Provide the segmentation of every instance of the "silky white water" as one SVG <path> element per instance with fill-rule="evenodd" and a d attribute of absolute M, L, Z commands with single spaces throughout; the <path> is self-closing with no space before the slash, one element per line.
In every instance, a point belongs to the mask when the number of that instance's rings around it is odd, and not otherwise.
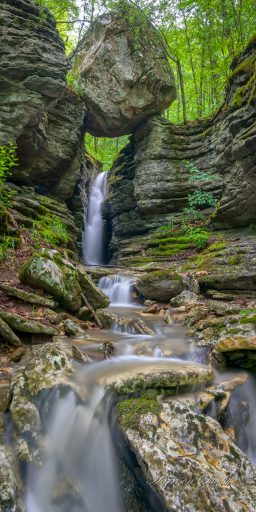
<path fill-rule="evenodd" d="M 107 172 L 103 172 L 98 174 L 91 188 L 88 207 L 85 222 L 85 228 L 83 236 L 83 262 L 90 265 L 100 265 L 104 264 L 104 223 L 101 210 L 106 191 L 107 179 Z"/>
<path fill-rule="evenodd" d="M 132 290 L 133 284 L 132 279 L 126 276 L 120 275 L 113 275 L 115 276 L 102 277 L 99 282 L 99 287 L 109 298 L 111 302 L 111 306 L 123 307 L 128 306 L 133 306 L 132 294 Z"/>

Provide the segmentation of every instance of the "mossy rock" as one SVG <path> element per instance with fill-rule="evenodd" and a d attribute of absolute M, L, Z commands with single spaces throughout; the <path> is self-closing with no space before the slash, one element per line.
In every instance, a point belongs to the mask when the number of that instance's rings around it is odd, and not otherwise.
<path fill-rule="evenodd" d="M 43 289 L 52 295 L 63 307 L 72 312 L 77 312 L 80 308 L 82 303 L 81 290 L 79 283 L 77 269 L 71 264 L 52 251 L 52 256 L 49 251 L 45 254 L 41 254 L 35 253 L 21 268 L 19 276 L 22 283 L 28 284 L 34 288 Z"/>
<path fill-rule="evenodd" d="M 141 415 L 150 413 L 157 416 L 160 414 L 160 406 L 157 400 L 157 396 L 160 395 L 158 391 L 153 389 L 149 389 L 142 394 L 139 398 L 131 398 L 124 401 L 119 402 L 117 407 L 119 419 L 122 427 L 124 430 L 131 429 L 135 430 L 139 430 L 140 425 L 140 421 Z"/>
<path fill-rule="evenodd" d="M 159 270 L 155 271 L 149 272 L 138 279 L 136 286 L 137 290 L 143 295 L 145 299 L 149 299 L 154 300 L 161 302 L 167 302 L 174 297 L 182 292 L 184 288 L 184 286 L 181 275 L 175 272 L 167 270 Z"/>

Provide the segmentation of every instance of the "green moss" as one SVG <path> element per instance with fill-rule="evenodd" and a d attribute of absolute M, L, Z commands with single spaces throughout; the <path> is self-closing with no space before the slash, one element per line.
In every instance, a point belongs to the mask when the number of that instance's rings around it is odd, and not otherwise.
<path fill-rule="evenodd" d="M 222 241 L 217 241 L 213 243 L 206 249 L 205 253 L 206 252 L 215 252 L 222 251 L 222 250 L 227 248 L 228 244 L 226 242 Z"/>
<path fill-rule="evenodd" d="M 124 429 L 128 429 L 139 430 L 140 423 L 140 419 L 141 415 L 151 413 L 158 416 L 160 412 L 160 406 L 157 400 L 157 397 L 159 393 L 155 390 L 146 390 L 143 395 L 138 398 L 133 398 L 120 402 L 117 407 L 120 421 L 121 424 Z"/>
<path fill-rule="evenodd" d="M 188 245 L 189 243 L 191 246 L 191 238 L 188 236 L 184 236 L 176 237 L 178 236 L 170 237 L 164 237 L 162 238 L 158 236 L 157 238 L 152 240 L 148 245 L 149 247 L 152 246 L 163 244 L 168 244 L 173 245 L 180 244 L 184 244 Z"/>
<path fill-rule="evenodd" d="M 166 270 L 157 270 L 148 273 L 145 275 L 141 277 L 140 282 L 146 283 L 149 282 L 156 280 L 169 280 L 178 281 L 182 282 L 182 276 L 178 273 Z"/>
<path fill-rule="evenodd" d="M 247 72 L 249 73 L 254 70 L 254 65 L 255 55 L 251 56 L 247 59 L 242 61 L 232 72 L 230 76 L 230 78 L 232 78 L 236 75 L 243 72 Z"/>
<path fill-rule="evenodd" d="M 252 315 L 254 316 L 242 318 L 240 321 L 241 324 L 252 324 L 250 323 L 256 324 L 256 315 Z"/>
<path fill-rule="evenodd" d="M 228 264 L 231 265 L 238 265 L 240 264 L 242 259 L 241 255 L 237 254 L 230 256 L 228 260 Z"/>

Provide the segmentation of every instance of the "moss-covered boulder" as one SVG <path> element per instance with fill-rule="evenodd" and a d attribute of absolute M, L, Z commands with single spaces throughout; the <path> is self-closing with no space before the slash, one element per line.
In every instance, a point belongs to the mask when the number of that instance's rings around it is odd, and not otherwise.
<path fill-rule="evenodd" d="M 143 295 L 145 299 L 149 299 L 154 300 L 161 302 L 166 302 L 182 292 L 184 288 L 184 286 L 181 275 L 175 272 L 168 270 L 157 270 L 148 273 L 139 278 L 136 284 L 137 290 Z"/>
<path fill-rule="evenodd" d="M 55 251 L 49 251 L 41 254 L 36 253 L 22 266 L 20 273 L 20 279 L 22 283 L 28 284 L 33 287 L 45 290 L 53 296 L 63 307 L 72 312 L 77 312 L 80 308 L 82 303 L 81 290 L 78 280 L 78 272 L 74 265 L 60 257 Z"/>

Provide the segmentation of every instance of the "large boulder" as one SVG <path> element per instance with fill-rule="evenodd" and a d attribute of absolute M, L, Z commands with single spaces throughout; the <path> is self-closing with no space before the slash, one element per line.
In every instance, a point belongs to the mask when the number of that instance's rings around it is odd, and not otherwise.
<path fill-rule="evenodd" d="M 238 512 L 244 510 L 251 512 L 255 511 L 256 476 L 254 468 L 245 455 L 230 439 L 223 431 L 220 425 L 213 419 L 198 413 L 193 407 L 189 400 L 172 400 L 162 403 L 152 393 L 143 397 L 122 402 L 118 407 L 122 429 L 128 441 L 131 448 L 136 455 L 141 469 L 147 482 L 154 488 L 163 501 L 163 509 L 167 511 L 183 511 L 203 512 L 209 510 Z"/>
<path fill-rule="evenodd" d="M 143 295 L 145 299 L 149 299 L 154 300 L 161 302 L 166 302 L 182 292 L 184 288 L 184 286 L 181 275 L 175 272 L 168 270 L 158 270 L 156 271 L 148 272 L 138 279 L 136 286 L 137 290 Z"/>
<path fill-rule="evenodd" d="M 63 307 L 72 312 L 76 312 L 80 309 L 82 302 L 82 294 L 78 279 L 78 274 L 74 265 L 60 257 L 56 251 L 45 251 L 45 253 L 39 254 L 35 253 L 23 266 L 20 271 L 20 278 L 22 282 L 36 288 L 43 289 L 52 295 Z"/>
<path fill-rule="evenodd" d="M 174 76 L 169 66 L 167 56 L 160 41 L 152 26 L 141 17 L 139 12 L 134 13 L 129 10 L 118 10 L 98 17 L 87 31 L 80 45 L 75 65 L 79 78 L 81 94 L 88 108 L 86 127 L 90 134 L 97 136 L 113 137 L 131 133 L 138 125 L 150 115 L 163 111 L 172 103 L 176 95 Z"/>

